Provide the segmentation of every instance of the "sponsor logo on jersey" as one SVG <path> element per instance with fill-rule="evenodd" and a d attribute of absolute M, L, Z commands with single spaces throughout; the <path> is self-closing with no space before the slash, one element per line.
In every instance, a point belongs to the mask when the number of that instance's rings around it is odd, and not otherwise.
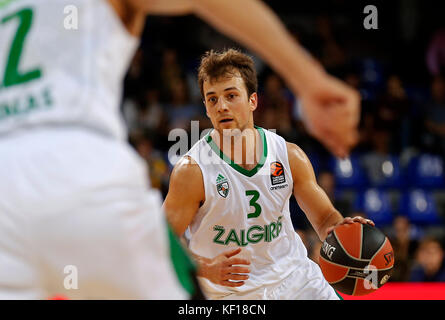
<path fill-rule="evenodd" d="M 229 191 L 229 184 L 227 179 L 221 174 L 219 174 L 216 180 L 216 187 L 218 192 L 221 197 L 226 198 L 227 198 Z"/>
<path fill-rule="evenodd" d="M 271 174 L 270 174 L 272 186 L 279 184 L 285 183 L 286 182 L 283 165 L 282 164 L 281 162 L 275 161 L 276 162 L 272 162 L 270 166 L 270 170 Z"/>

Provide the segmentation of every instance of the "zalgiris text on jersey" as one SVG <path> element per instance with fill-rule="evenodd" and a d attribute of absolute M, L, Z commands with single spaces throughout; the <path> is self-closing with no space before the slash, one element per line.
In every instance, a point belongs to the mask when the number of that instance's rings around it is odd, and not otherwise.
<path fill-rule="evenodd" d="M 281 220 L 284 216 L 279 216 L 277 221 L 273 221 L 269 224 L 266 224 L 262 226 L 258 225 L 254 225 L 247 229 L 239 229 L 241 230 L 233 229 L 227 230 L 224 226 L 216 225 L 213 227 L 213 231 L 216 233 L 214 239 L 213 237 L 213 242 L 217 244 L 224 245 L 236 244 L 238 246 L 242 247 L 262 241 L 266 242 L 270 242 L 274 239 L 278 237 L 282 228 L 282 224 Z"/>

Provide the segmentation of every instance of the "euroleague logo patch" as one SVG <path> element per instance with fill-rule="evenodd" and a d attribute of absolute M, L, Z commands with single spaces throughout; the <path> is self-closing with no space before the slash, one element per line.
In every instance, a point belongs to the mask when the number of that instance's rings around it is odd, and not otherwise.
<path fill-rule="evenodd" d="M 271 163 L 270 168 L 271 173 L 270 178 L 271 176 L 271 181 L 272 185 L 275 185 L 284 183 L 286 181 L 283 167 L 282 163 L 275 161 L 276 162 Z"/>

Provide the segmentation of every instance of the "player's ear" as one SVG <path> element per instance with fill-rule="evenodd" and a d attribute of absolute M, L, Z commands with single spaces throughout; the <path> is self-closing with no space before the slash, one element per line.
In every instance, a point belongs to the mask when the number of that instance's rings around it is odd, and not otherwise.
<path fill-rule="evenodd" d="M 249 98 L 249 103 L 251 107 L 251 111 L 257 110 L 256 109 L 258 105 L 258 96 L 256 92 L 255 92 L 251 94 Z"/>
<path fill-rule="evenodd" d="M 203 99 L 203 103 L 206 111 L 206 115 L 210 120 L 210 117 L 206 104 L 204 100 Z"/>

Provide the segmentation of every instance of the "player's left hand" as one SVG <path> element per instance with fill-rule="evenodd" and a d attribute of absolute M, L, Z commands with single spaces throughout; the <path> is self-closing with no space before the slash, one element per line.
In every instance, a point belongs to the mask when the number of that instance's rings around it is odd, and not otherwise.
<path fill-rule="evenodd" d="M 371 220 L 360 216 L 357 216 L 353 217 L 346 217 L 340 222 L 335 225 L 328 228 L 327 229 L 327 234 L 330 234 L 338 225 L 347 224 L 352 224 L 356 222 L 358 222 L 363 224 L 367 224 L 373 226 L 375 226 L 374 222 Z"/>

